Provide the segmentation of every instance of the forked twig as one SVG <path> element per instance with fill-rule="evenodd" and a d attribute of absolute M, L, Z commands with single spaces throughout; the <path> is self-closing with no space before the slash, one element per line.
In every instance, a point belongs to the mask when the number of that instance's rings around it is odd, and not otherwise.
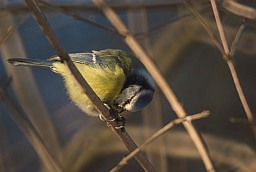
<path fill-rule="evenodd" d="M 203 111 L 203 112 L 189 116 L 188 116 L 181 118 L 176 119 L 170 122 L 159 130 L 145 141 L 145 142 L 136 149 L 133 151 L 128 155 L 121 160 L 111 171 L 111 172 L 115 172 L 117 171 L 123 166 L 133 157 L 140 151 L 144 149 L 146 145 L 150 144 L 151 143 L 157 139 L 159 137 L 169 130 L 174 126 L 184 122 L 191 122 L 191 121 L 200 119 L 208 117 L 208 115 L 211 113 L 208 111 Z"/>
<path fill-rule="evenodd" d="M 215 0 L 211 0 L 212 7 L 216 22 L 221 39 L 223 47 L 224 47 L 225 54 L 223 54 L 224 61 L 225 59 L 227 63 L 233 79 L 235 86 L 239 96 L 241 102 L 246 114 L 248 121 L 251 126 L 252 131 L 254 136 L 255 141 L 256 139 L 256 129 L 255 120 L 253 115 L 250 109 L 244 94 L 239 80 L 233 63 L 231 59 L 231 55 L 230 51 L 228 47 L 228 42 L 227 44 L 226 37 L 224 31 L 223 26 L 220 19 L 216 2 Z M 240 34 L 242 33 L 237 32 Z M 240 36 L 239 34 L 238 36 Z"/>
<path fill-rule="evenodd" d="M 250 109 L 242 89 L 233 63 L 231 59 L 235 50 L 238 40 L 245 26 L 246 25 L 242 25 L 239 29 L 235 38 L 232 46 L 230 51 L 228 45 L 224 31 L 223 26 L 220 19 L 216 2 L 215 0 L 211 0 L 211 3 L 215 19 L 216 19 L 216 24 L 221 38 L 222 46 L 220 46 L 224 48 L 220 48 L 219 44 L 216 42 L 216 38 L 210 28 L 207 24 L 203 18 L 199 13 L 195 13 L 195 11 L 197 11 L 193 5 L 191 4 L 190 0 L 185 0 L 186 4 L 189 4 L 189 8 L 194 14 L 198 20 L 202 25 L 205 29 L 209 35 L 211 39 L 215 44 L 222 54 L 223 58 L 226 62 L 228 66 L 237 91 L 239 96 L 239 98 L 245 111 L 248 121 L 251 126 L 251 129 L 253 133 L 254 138 L 256 141 L 256 130 L 255 119 Z"/>
<path fill-rule="evenodd" d="M 112 24 L 118 31 L 118 32 L 124 36 L 125 36 L 125 41 L 127 44 L 135 54 L 138 58 L 139 57 L 142 62 L 146 67 L 151 74 L 154 79 L 163 92 L 170 104 L 173 110 L 175 111 L 179 118 L 182 118 L 187 116 L 186 112 L 167 82 L 161 74 L 159 70 L 153 62 L 149 56 L 143 49 L 136 39 L 132 36 L 127 28 L 115 12 L 106 4 L 101 0 L 93 0 L 93 1 L 103 12 Z M 183 123 L 184 126 L 187 130 L 199 153 L 204 163 L 207 170 L 208 171 L 215 171 L 215 170 L 208 151 L 197 131 L 191 123 Z"/>

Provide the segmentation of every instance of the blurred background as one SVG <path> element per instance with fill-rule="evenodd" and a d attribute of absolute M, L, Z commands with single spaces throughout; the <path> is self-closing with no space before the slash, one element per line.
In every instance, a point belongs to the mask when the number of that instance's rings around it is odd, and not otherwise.
<path fill-rule="evenodd" d="M 27 125 L 20 121 L 20 117 L 33 126 L 55 161 L 61 166 L 64 171 L 108 171 L 113 167 L 128 153 L 124 146 L 106 125 L 98 119 L 90 117 L 82 113 L 67 97 L 62 78 L 48 69 L 44 68 L 14 67 L 5 61 L 9 58 L 18 57 L 42 59 L 46 59 L 56 54 L 37 23 L 31 15 L 24 2 L 16 0 L 0 0 L 0 132 L 0 171 L 7 172 L 48 171 L 36 152 L 35 148 L 27 138 L 23 128 Z M 193 122 L 206 144 L 217 171 L 256 171 L 255 139 L 246 120 L 246 116 L 237 93 L 229 70 L 219 51 L 214 45 L 206 32 L 197 20 L 189 11 L 182 0 L 164 0 L 154 1 L 132 0 L 109 0 L 108 3 L 119 15 L 156 64 L 171 86 L 188 114 L 193 114 L 208 110 L 212 113 L 208 118 L 199 120 Z M 58 39 L 68 53 L 83 52 L 89 52 L 109 48 L 122 49 L 132 53 L 122 38 L 117 33 L 101 11 L 90 1 L 70 1 L 51 0 L 39 2 Z M 256 113 L 256 22 L 255 1 L 243 1 L 243 5 L 251 8 L 255 18 L 237 14 L 226 8 L 223 1 L 219 1 L 219 10 L 229 45 L 231 44 L 245 17 L 248 23 L 240 38 L 233 60 L 242 87 L 252 113 Z M 192 171 L 205 171 L 204 165 L 191 139 L 182 125 L 178 125 L 173 128 L 147 147 L 145 152 L 158 171 L 166 172 L 171 171 L 187 172 Z M 161 90 L 157 89 L 153 100 L 148 107 L 138 113 L 124 113 L 127 131 L 138 145 L 142 144 L 146 139 L 170 121 L 178 117 L 172 110 Z M 209 1 L 192 0 L 198 10 L 204 17 L 214 33 L 218 35 L 216 25 Z M 133 158 L 121 171 L 144 171 Z"/>

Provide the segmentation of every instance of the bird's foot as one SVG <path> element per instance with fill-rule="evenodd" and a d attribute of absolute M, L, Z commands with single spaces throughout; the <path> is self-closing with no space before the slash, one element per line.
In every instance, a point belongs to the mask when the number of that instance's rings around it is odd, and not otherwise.
<path fill-rule="evenodd" d="M 99 116 L 100 120 L 107 122 L 107 126 L 111 127 L 112 126 L 116 129 L 120 129 L 124 131 L 125 127 L 125 121 L 126 121 L 124 117 L 119 114 L 115 109 L 110 108 L 110 106 L 108 104 L 104 103 L 104 104 L 108 109 L 110 113 L 110 114 L 109 118 L 106 119 L 101 113 Z M 113 125 L 114 124 L 116 125 Z"/>

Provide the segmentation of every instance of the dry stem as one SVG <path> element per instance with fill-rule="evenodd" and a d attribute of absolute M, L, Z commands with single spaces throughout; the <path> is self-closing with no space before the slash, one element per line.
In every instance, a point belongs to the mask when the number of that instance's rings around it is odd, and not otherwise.
<path fill-rule="evenodd" d="M 215 36 L 208 25 L 203 18 L 197 11 L 190 1 L 191 0 L 185 0 L 186 4 L 191 11 L 196 17 L 201 24 L 205 29 L 213 42 L 217 47 L 222 54 L 223 58 L 226 62 L 228 66 L 237 91 L 241 102 L 244 109 L 253 133 L 254 138 L 256 141 L 256 132 L 255 119 L 250 109 L 242 89 L 239 80 L 233 63 L 231 59 L 235 51 L 235 48 L 238 40 L 244 28 L 243 24 L 239 29 L 237 34 L 234 40 L 231 48 L 231 52 L 230 52 L 224 31 L 223 26 L 220 19 L 216 2 L 215 0 L 211 0 L 211 3 L 213 11 L 217 26 L 221 39 L 222 45 L 220 46 Z"/>
<path fill-rule="evenodd" d="M 250 109 L 244 94 L 240 84 L 240 82 L 237 75 L 235 68 L 232 61 L 230 60 L 228 60 L 227 63 L 233 79 L 235 86 L 241 102 L 244 109 L 249 123 L 251 127 L 251 129 L 253 133 L 254 139 L 256 139 L 256 132 L 255 119 Z"/>
<path fill-rule="evenodd" d="M 230 57 L 232 58 L 234 56 L 235 52 L 236 48 L 237 50 L 237 45 L 240 39 L 241 35 L 245 28 L 248 24 L 248 23 L 245 19 L 239 28 L 235 37 L 232 43 L 230 50 Z"/>
<path fill-rule="evenodd" d="M 194 14 L 197 19 L 201 24 L 208 34 L 213 42 L 217 47 L 222 54 L 224 53 L 224 50 L 222 46 L 216 37 L 213 33 L 208 25 L 200 14 L 195 8 L 191 2 L 190 0 L 184 0 L 185 2 L 185 4 L 190 11 Z"/>
<path fill-rule="evenodd" d="M 176 113 L 180 118 L 185 117 L 187 116 L 185 111 L 183 107 L 166 81 L 156 66 L 152 61 L 151 59 L 142 48 L 135 38 L 131 35 L 129 31 L 115 12 L 101 0 L 93 0 L 93 1 L 103 12 L 110 21 L 115 28 L 119 31 L 119 33 L 125 36 L 125 41 L 127 44 L 132 50 L 140 59 L 149 71 L 154 79 L 165 95 L 171 106 Z M 195 145 L 204 163 L 207 170 L 208 171 L 215 171 L 209 155 L 209 153 L 202 140 L 198 133 L 194 127 L 193 124 L 189 123 L 183 123 Z"/>
<path fill-rule="evenodd" d="M 220 19 L 218 11 L 217 5 L 215 1 L 216 0 L 211 0 L 211 3 L 212 7 L 216 22 L 218 30 L 219 30 L 220 38 L 221 38 L 222 46 L 223 46 L 225 55 L 229 55 L 229 49 L 228 45 L 224 31 L 223 26 Z"/>
<path fill-rule="evenodd" d="M 215 0 L 211 0 L 212 7 L 216 22 L 221 39 L 225 54 L 224 52 L 223 57 L 226 61 L 232 76 L 235 86 L 239 96 L 240 100 L 245 111 L 246 115 L 248 119 L 249 124 L 251 125 L 251 129 L 253 133 L 254 137 L 255 141 L 256 139 L 256 131 L 255 120 L 253 115 L 250 109 L 244 94 L 242 89 L 233 63 L 231 59 L 231 55 L 230 51 L 228 47 L 228 42 L 227 44 L 226 37 L 224 31 L 223 26 L 220 19 L 218 11 L 216 2 Z M 236 35 L 240 36 L 242 31 L 239 31 L 241 32 Z M 234 50 L 231 51 L 234 52 Z"/>
<path fill-rule="evenodd" d="M 255 22 L 256 18 L 256 9 L 253 7 L 248 6 L 242 3 L 242 0 L 241 3 L 234 0 L 224 0 L 226 1 L 222 1 L 222 5 L 224 9 L 225 8 L 228 11 L 239 16 L 244 17 L 248 19 L 254 20 Z"/>
<path fill-rule="evenodd" d="M 0 40 L 0 44 L 4 43 L 9 37 L 13 32 L 15 30 L 13 25 L 10 25 L 12 26 L 8 26 L 10 27 L 5 31 L 3 35 L 1 35 Z"/>
<path fill-rule="evenodd" d="M 109 32 L 113 34 L 118 34 L 116 35 L 120 36 L 119 34 L 114 28 L 95 22 L 95 20 L 94 20 L 89 17 L 82 16 L 78 15 L 76 11 L 72 10 L 68 10 L 66 7 L 58 6 L 54 5 L 44 1 L 40 1 L 39 0 L 40 4 L 42 4 L 47 7 L 51 8 L 55 10 L 57 10 L 65 14 L 74 18 L 74 19 L 82 21 L 88 23 L 101 29 L 105 29 L 104 30 Z"/>
<path fill-rule="evenodd" d="M 48 172 L 49 171 L 60 172 L 62 171 L 59 165 L 53 158 L 46 147 L 43 143 L 40 137 L 32 125 L 29 125 L 29 124 L 23 117 L 22 113 L 15 104 L 6 94 L 5 89 L 4 91 L 1 87 L 0 89 L 0 100 L 13 112 L 12 115 L 10 115 L 14 121 L 18 123 L 21 130 L 33 147 L 39 157 L 45 166 Z"/>
<path fill-rule="evenodd" d="M 138 148 L 133 151 L 128 155 L 121 160 L 111 171 L 111 172 L 115 172 L 119 170 L 122 166 L 126 165 L 128 161 L 140 151 L 144 149 L 146 145 L 150 144 L 151 143 L 159 137 L 169 130 L 174 126 L 184 122 L 189 122 L 189 123 L 194 120 L 196 120 L 207 117 L 208 116 L 210 112 L 208 111 L 203 111 L 203 112 L 189 116 L 188 116 L 181 118 L 176 119 L 170 122 L 159 130 L 149 138 L 141 145 Z"/>

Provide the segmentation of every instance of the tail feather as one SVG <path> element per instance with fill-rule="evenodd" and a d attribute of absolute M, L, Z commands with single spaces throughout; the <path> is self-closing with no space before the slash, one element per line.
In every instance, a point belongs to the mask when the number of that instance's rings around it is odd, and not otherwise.
<path fill-rule="evenodd" d="M 44 60 L 30 59 L 14 58 L 10 58 L 12 59 L 8 59 L 7 61 L 12 64 L 15 65 L 20 66 L 18 65 L 23 66 L 35 66 L 50 67 L 52 66 L 52 62 L 50 61 Z"/>

